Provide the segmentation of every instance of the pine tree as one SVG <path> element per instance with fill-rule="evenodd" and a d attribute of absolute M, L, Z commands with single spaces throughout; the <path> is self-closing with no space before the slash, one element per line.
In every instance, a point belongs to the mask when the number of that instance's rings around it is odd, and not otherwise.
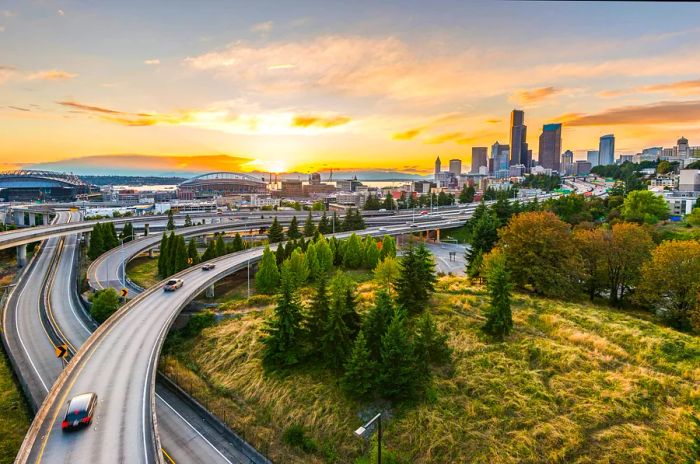
<path fill-rule="evenodd" d="M 388 235 L 384 235 L 382 239 L 382 244 L 380 252 L 380 260 L 384 260 L 387 257 L 396 257 L 396 243 L 393 237 Z"/>
<path fill-rule="evenodd" d="M 459 197 L 460 203 L 464 204 L 473 202 L 475 194 L 475 189 L 472 185 L 464 184 L 464 185 Z"/>
<path fill-rule="evenodd" d="M 316 227 L 314 224 L 312 214 L 310 211 L 309 213 L 306 220 L 304 224 L 303 233 L 305 237 L 313 237 L 314 235 L 317 231 Z"/>
<path fill-rule="evenodd" d="M 483 255 L 479 250 L 475 254 L 468 250 L 465 254 L 467 261 L 466 271 L 467 275 L 470 279 L 476 279 L 481 277 L 482 268 L 483 264 Z"/>
<path fill-rule="evenodd" d="M 340 222 L 336 211 L 334 211 L 331 219 L 330 228 L 330 232 L 328 233 L 332 233 L 339 232 L 345 230 L 343 227 L 343 223 Z"/>
<path fill-rule="evenodd" d="M 277 249 L 275 253 L 275 256 L 278 267 L 282 265 L 287 256 L 286 255 L 284 246 L 282 242 L 279 242 L 278 245 Z"/>
<path fill-rule="evenodd" d="M 479 260 L 478 256 L 488 252 L 494 247 L 498 239 L 498 232 L 499 222 L 495 215 L 490 212 L 487 212 L 479 217 L 476 223 L 474 224 L 470 234 L 471 238 L 471 247 L 466 251 L 465 256 L 467 260 L 467 273 L 471 276 L 469 277 L 478 275 L 478 266 L 482 265 Z"/>
<path fill-rule="evenodd" d="M 158 261 L 158 275 L 162 277 L 168 277 L 166 263 L 168 259 L 169 253 L 168 248 L 169 240 L 166 232 L 164 232 L 160 243 Z"/>
<path fill-rule="evenodd" d="M 357 269 L 362 265 L 363 255 L 359 237 L 353 233 L 347 241 L 345 245 L 345 249 L 343 255 L 343 265 L 348 269 Z"/>
<path fill-rule="evenodd" d="M 276 215 L 272 224 L 268 230 L 268 241 L 271 243 L 275 243 L 280 242 L 284 240 L 284 235 L 283 230 L 281 226 L 278 221 Z"/>
<path fill-rule="evenodd" d="M 368 236 L 364 238 L 363 249 L 363 266 L 368 269 L 374 269 L 377 265 L 379 261 L 380 253 L 379 247 L 377 242 L 372 236 Z"/>
<path fill-rule="evenodd" d="M 491 253 L 488 258 L 486 264 L 486 278 L 490 301 L 486 316 L 487 320 L 483 328 L 485 332 L 489 333 L 497 339 L 502 340 L 511 332 L 513 325 L 511 307 L 511 295 L 512 285 L 510 281 L 510 274 L 506 265 L 506 255 L 498 251 L 495 253 Z"/>
<path fill-rule="evenodd" d="M 172 270 L 171 274 L 174 274 L 183 270 L 188 267 L 187 258 L 188 258 L 187 247 L 183 236 L 175 236 L 175 243 L 176 245 L 174 250 L 175 252 L 173 257 Z"/>
<path fill-rule="evenodd" d="M 327 273 L 332 269 L 333 263 L 333 253 L 329 244 L 327 240 L 323 236 L 316 242 L 315 246 L 317 257 L 319 262 L 319 266 L 320 272 Z"/>
<path fill-rule="evenodd" d="M 193 265 L 199 264 L 200 260 L 198 252 L 194 238 L 191 238 L 189 241 L 187 250 L 188 264 Z"/>
<path fill-rule="evenodd" d="M 191 218 L 189 214 L 186 214 L 185 220 L 184 223 L 184 227 L 189 227 L 193 225 L 192 219 Z"/>
<path fill-rule="evenodd" d="M 414 347 L 411 342 L 408 330 L 405 323 L 405 314 L 400 310 L 395 312 L 384 336 L 381 341 L 381 393 L 389 399 L 404 399 L 414 397 L 418 386 L 424 377 L 417 371 L 414 353 Z"/>
<path fill-rule="evenodd" d="M 289 270 L 285 269 L 282 273 L 280 290 L 273 318 L 265 324 L 261 341 L 263 345 L 263 365 L 267 370 L 296 364 L 302 359 L 302 344 L 304 337 L 304 332 L 301 325 L 303 317 L 301 304 Z M 270 265 L 276 266 L 272 252 L 266 247 L 269 256 L 268 261 Z"/>
<path fill-rule="evenodd" d="M 232 242 L 232 252 L 237 252 L 241 251 L 245 249 L 245 244 L 240 234 L 241 233 L 236 233 Z"/>
<path fill-rule="evenodd" d="M 306 265 L 309 271 L 309 276 L 311 280 L 316 280 L 321 272 L 320 264 L 318 258 L 315 244 L 313 242 L 308 245 L 305 253 L 304 254 Z"/>
<path fill-rule="evenodd" d="M 439 332 L 428 310 L 419 319 L 417 325 L 417 332 L 415 340 L 415 347 L 416 355 L 420 362 L 427 368 L 429 363 L 444 363 L 450 358 L 450 350 L 447 344 L 447 336 Z"/>
<path fill-rule="evenodd" d="M 389 210 L 389 211 L 394 209 L 394 201 L 392 196 L 391 193 L 387 193 L 382 205 L 383 208 Z"/>
<path fill-rule="evenodd" d="M 280 273 L 274 256 L 269 247 L 270 246 L 266 246 L 258 269 L 255 275 L 255 282 L 257 291 L 264 294 L 272 294 L 276 291 L 280 281 Z"/>
<path fill-rule="evenodd" d="M 309 307 L 306 323 L 309 345 L 312 353 L 321 353 L 322 346 L 321 342 L 327 323 L 330 304 L 327 279 L 326 274 L 321 274 L 318 279 L 314 296 Z"/>
<path fill-rule="evenodd" d="M 305 260 L 304 255 L 298 247 L 292 253 L 290 257 L 282 266 L 288 266 L 293 276 L 294 284 L 298 287 L 300 287 L 306 283 L 309 277 L 310 273 L 309 269 Z"/>
<path fill-rule="evenodd" d="M 168 220 L 167 224 L 166 229 L 171 231 L 175 229 L 174 218 L 172 209 L 171 208 L 168 212 Z"/>
<path fill-rule="evenodd" d="M 133 225 L 130 223 L 126 223 L 123 228 L 120 234 L 119 233 L 119 238 L 124 242 L 128 242 L 134 239 L 134 232 Z"/>
<path fill-rule="evenodd" d="M 360 398 L 372 391 L 377 375 L 377 363 L 371 359 L 366 339 L 364 334 L 361 330 L 355 340 L 349 359 L 345 363 L 345 372 L 341 380 L 341 386 L 349 395 Z"/>
<path fill-rule="evenodd" d="M 88 251 L 88 255 L 91 260 L 97 259 L 103 252 L 104 247 L 103 238 L 103 230 L 102 226 L 99 222 L 94 225 L 90 235 Z"/>
<path fill-rule="evenodd" d="M 225 255 L 226 253 L 226 247 L 225 243 L 223 239 L 223 234 L 219 234 L 217 237 L 215 244 L 215 249 L 216 257 L 220 257 Z"/>
<path fill-rule="evenodd" d="M 334 295 L 329 309 L 325 328 L 321 340 L 321 351 L 328 366 L 334 369 L 340 369 L 347 358 L 351 345 L 351 335 L 344 318 L 345 314 L 345 303 L 343 298 L 338 298 Z"/>
<path fill-rule="evenodd" d="M 201 261 L 207 261 L 211 259 L 216 258 L 216 251 L 215 242 L 212 238 L 208 243 L 204 253 L 202 254 Z"/>
<path fill-rule="evenodd" d="M 298 222 L 296 216 L 293 216 L 288 227 L 287 231 L 287 235 L 289 239 L 298 239 L 302 237 L 302 235 L 300 231 L 299 230 Z"/>
<path fill-rule="evenodd" d="M 397 301 L 399 305 L 411 313 L 419 313 L 424 310 L 428 302 L 430 295 L 434 290 L 434 286 L 436 278 L 432 256 L 423 243 L 420 243 L 417 247 L 412 244 L 405 250 L 401 258 L 401 273 L 397 282 L 396 288 L 397 292 Z"/>
<path fill-rule="evenodd" d="M 393 302 L 388 292 L 384 288 L 377 291 L 374 304 L 367 314 L 362 325 L 362 330 L 367 337 L 367 341 L 371 356 L 374 361 L 381 361 L 381 339 L 385 334 L 393 316 L 395 310 Z"/>
<path fill-rule="evenodd" d="M 343 295 L 344 297 L 344 321 L 349 330 L 351 338 L 355 338 L 361 327 L 361 319 L 357 311 L 357 304 L 355 292 L 356 288 L 355 283 L 347 279 Z"/>
<path fill-rule="evenodd" d="M 324 211 L 319 222 L 317 227 L 318 231 L 322 234 L 327 234 L 331 233 L 331 225 L 329 221 L 325 211 Z"/>
<path fill-rule="evenodd" d="M 103 252 L 110 250 L 120 245 L 119 239 L 113 222 L 102 225 L 103 248 Z"/>

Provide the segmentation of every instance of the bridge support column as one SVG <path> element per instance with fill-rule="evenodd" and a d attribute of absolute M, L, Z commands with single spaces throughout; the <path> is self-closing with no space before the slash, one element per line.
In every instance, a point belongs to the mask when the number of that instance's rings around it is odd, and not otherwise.
<path fill-rule="evenodd" d="M 25 226 L 24 215 L 24 211 L 14 211 L 14 221 L 16 226 L 19 227 L 23 227 Z"/>
<path fill-rule="evenodd" d="M 205 296 L 208 298 L 214 298 L 215 294 L 214 284 L 213 284 L 207 288 L 206 291 Z"/>
<path fill-rule="evenodd" d="M 440 241 L 440 229 L 436 229 L 436 242 L 439 243 Z"/>
<path fill-rule="evenodd" d="M 149 234 L 149 225 L 150 224 L 146 223 L 144 225 L 144 236 L 148 236 Z"/>
<path fill-rule="evenodd" d="M 148 254 L 149 258 L 154 258 L 154 249 L 152 248 L 148 250 Z"/>
<path fill-rule="evenodd" d="M 29 218 L 29 226 L 32 227 L 36 226 L 36 214 L 31 212 L 28 214 Z"/>
<path fill-rule="evenodd" d="M 22 244 L 17 246 L 17 266 L 20 268 L 25 267 L 27 262 L 27 248 L 26 244 Z"/>

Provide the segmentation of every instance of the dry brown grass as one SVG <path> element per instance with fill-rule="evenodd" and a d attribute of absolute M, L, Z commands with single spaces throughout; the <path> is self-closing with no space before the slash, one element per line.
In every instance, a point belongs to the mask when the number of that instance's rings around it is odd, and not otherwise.
<path fill-rule="evenodd" d="M 593 305 L 561 302 L 516 294 L 514 301 L 515 332 L 503 343 L 495 343 L 480 332 L 486 300 L 482 287 L 473 287 L 463 278 L 442 277 L 431 307 L 437 323 L 448 335 L 453 354 L 452 366 L 435 372 L 433 386 L 423 402 L 394 409 L 384 437 L 389 448 L 399 452 L 406 462 L 425 463 L 552 463 L 646 463 L 695 462 L 699 457 L 692 441 L 699 432 L 691 419 L 700 405 L 700 342 L 697 337 L 679 333 L 633 315 Z M 188 377 L 200 387 L 198 395 L 216 411 L 224 411 L 231 426 L 276 462 L 325 462 L 327 456 L 337 456 L 336 462 L 353 462 L 363 447 L 351 434 L 368 407 L 346 399 L 329 372 L 308 366 L 290 371 L 286 376 L 265 376 L 260 365 L 258 336 L 263 314 L 252 313 L 223 322 L 186 343 L 185 349 L 166 357 L 167 368 Z M 300 423 L 325 452 L 309 455 L 281 443 L 282 430 L 293 423 Z M 361 286 L 363 307 L 371 302 L 373 289 L 370 282 Z"/>

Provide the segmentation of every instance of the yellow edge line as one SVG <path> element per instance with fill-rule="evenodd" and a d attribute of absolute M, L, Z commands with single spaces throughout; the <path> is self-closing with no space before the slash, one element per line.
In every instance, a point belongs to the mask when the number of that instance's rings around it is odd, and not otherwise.
<path fill-rule="evenodd" d="M 161 450 L 164 456 L 165 456 L 169 463 L 173 464 L 177 464 L 176 463 L 172 457 L 168 454 L 164 448 L 161 448 Z"/>

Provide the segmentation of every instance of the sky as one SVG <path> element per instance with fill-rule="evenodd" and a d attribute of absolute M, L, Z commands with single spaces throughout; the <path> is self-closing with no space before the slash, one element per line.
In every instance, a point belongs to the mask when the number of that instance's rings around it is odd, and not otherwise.
<path fill-rule="evenodd" d="M 700 4 L 581 2 L 496 2 L 434 1 L 429 2 L 229 1 L 10 1 L 0 0 L 0 170 L 59 162 L 87 163 L 104 172 L 141 160 L 148 166 L 187 170 L 193 162 L 205 170 L 311 171 L 329 169 L 388 169 L 417 174 L 431 171 L 435 157 L 471 159 L 471 147 L 509 142 L 509 111 L 524 109 L 530 146 L 537 157 L 538 138 L 544 123 L 563 122 L 563 149 L 572 149 L 580 160 L 588 149 L 597 149 L 599 136 L 614 132 L 617 153 L 633 154 L 648 146 L 673 146 L 681 135 L 700 146 L 700 24 Z"/>

